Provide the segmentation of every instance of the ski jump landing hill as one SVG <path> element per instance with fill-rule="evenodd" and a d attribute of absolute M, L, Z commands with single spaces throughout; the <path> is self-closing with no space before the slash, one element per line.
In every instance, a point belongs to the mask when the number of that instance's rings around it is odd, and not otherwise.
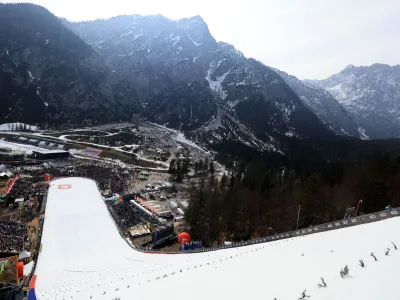
<path fill-rule="evenodd" d="M 66 300 L 71 299 L 158 299 L 175 299 L 183 297 L 192 299 L 260 299 L 295 300 L 300 298 L 303 291 L 313 299 L 335 300 L 340 299 L 371 299 L 400 300 L 400 250 L 396 250 L 392 242 L 400 247 L 400 218 L 396 217 L 357 226 L 252 245 L 215 251 L 179 255 L 165 254 L 149 254 L 134 250 L 121 236 L 105 205 L 95 182 L 85 178 L 63 178 L 52 181 L 49 188 L 42 238 L 42 247 L 28 299 Z M 350 274 L 341 279 L 340 271 L 345 265 L 349 266 Z M 327 287 L 319 288 L 320 277 L 324 277 Z M 359 265 L 360 258 L 365 262 L 365 268 Z M 378 258 L 376 262 L 370 255 L 371 251 Z M 385 256 L 388 247 L 390 252 Z"/>

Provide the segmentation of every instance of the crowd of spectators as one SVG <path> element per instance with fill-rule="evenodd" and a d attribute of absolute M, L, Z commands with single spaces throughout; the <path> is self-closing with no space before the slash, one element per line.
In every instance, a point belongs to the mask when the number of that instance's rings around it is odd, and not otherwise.
<path fill-rule="evenodd" d="M 21 251 L 23 250 L 24 242 L 24 237 L 19 236 L 7 235 L 0 235 L 0 251 L 3 252 Z"/>
<path fill-rule="evenodd" d="M 0 252 L 18 251 L 22 251 L 24 247 L 24 241 L 27 234 L 27 229 L 25 224 L 9 221 L 0 221 Z"/>
<path fill-rule="evenodd" d="M 39 254 L 42 234 L 44 220 L 42 218 L 40 219 L 39 220 L 39 232 L 36 232 L 36 228 L 34 227 L 33 227 L 29 230 L 33 230 L 35 234 L 36 233 L 38 234 L 37 238 L 36 245 L 35 249 L 31 249 L 33 250 L 32 256 L 32 260 L 37 261 L 38 256 Z"/>
<path fill-rule="evenodd" d="M 108 190 L 117 193 L 122 194 L 129 189 L 129 178 L 133 178 L 133 172 L 122 168 L 116 164 L 115 165 L 98 162 L 89 161 L 83 163 L 69 166 L 65 165 L 54 167 L 48 167 L 40 166 L 19 168 L 14 170 L 16 174 L 22 175 L 15 183 L 13 187 L 7 196 L 8 199 L 13 199 L 24 198 L 25 202 L 24 206 L 18 213 L 17 219 L 27 223 L 37 216 L 40 210 L 48 185 L 41 183 L 45 181 L 46 174 L 49 174 L 51 179 L 62 177 L 77 176 L 91 178 L 95 180 L 101 190 Z M 5 221 L 0 223 L 0 251 L 22 251 L 24 248 L 24 242 L 27 236 L 27 231 L 24 224 L 13 222 Z M 129 202 L 114 207 L 119 224 L 126 228 L 139 224 L 143 221 Z"/>
<path fill-rule="evenodd" d="M 21 198 L 28 199 L 30 194 L 31 194 L 32 185 L 31 184 L 28 180 L 23 179 L 20 179 L 16 180 L 12 188 L 8 194 L 7 197 L 10 198 L 15 198 L 13 199 Z"/>
<path fill-rule="evenodd" d="M 129 202 L 121 202 L 123 203 L 115 204 L 111 205 L 111 209 L 115 212 L 116 216 L 113 217 L 118 219 L 116 219 L 116 220 L 121 228 L 129 228 L 138 224 L 142 223 L 142 220 L 140 216 L 134 206 Z"/>
<path fill-rule="evenodd" d="M 43 181 L 46 174 L 49 174 L 52 179 L 60 177 L 66 177 L 75 176 L 91 178 L 97 182 L 101 190 L 111 190 L 117 193 L 123 193 L 128 187 L 129 180 L 127 178 L 130 174 L 116 164 L 114 165 L 105 163 L 89 161 L 91 162 L 82 163 L 78 165 L 56 167 L 37 169 L 27 171 L 32 177 L 34 182 Z"/>
<path fill-rule="evenodd" d="M 31 198 L 30 202 L 28 207 L 24 207 L 19 213 L 19 220 L 21 220 L 23 222 L 27 223 L 31 221 L 39 214 L 40 210 L 41 201 L 40 201 L 36 198 Z"/>
<path fill-rule="evenodd" d="M 27 232 L 27 229 L 25 224 L 9 221 L 0 221 L 0 235 L 10 235 L 25 236 Z"/>

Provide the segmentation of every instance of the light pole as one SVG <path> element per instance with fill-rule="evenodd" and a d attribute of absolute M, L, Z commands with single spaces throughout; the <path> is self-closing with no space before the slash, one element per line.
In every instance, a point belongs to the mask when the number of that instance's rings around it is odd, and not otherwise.
<path fill-rule="evenodd" d="M 300 203 L 298 209 L 297 223 L 296 230 L 298 229 L 299 220 L 299 216 L 301 207 Z"/>

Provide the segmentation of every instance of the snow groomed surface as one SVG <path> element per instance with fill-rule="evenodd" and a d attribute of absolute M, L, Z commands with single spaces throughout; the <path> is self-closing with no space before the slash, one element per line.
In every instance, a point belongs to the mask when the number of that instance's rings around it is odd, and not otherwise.
<path fill-rule="evenodd" d="M 127 299 L 175 299 L 179 297 L 194 299 L 268 299 L 288 300 L 298 299 L 304 290 L 314 299 L 360 299 L 364 300 L 381 299 L 390 300 L 399 299 L 400 285 L 396 284 L 400 276 L 400 250 L 394 250 L 391 240 L 400 246 L 400 218 L 392 218 L 377 222 L 356 226 L 249 246 L 209 252 L 181 255 L 170 255 L 166 254 L 152 255 L 136 251 L 121 237 L 103 201 L 94 181 L 82 178 L 63 178 L 51 182 L 48 195 L 45 220 L 42 237 L 42 248 L 35 273 L 36 277 L 34 292 L 30 294 L 30 298 L 43 299 Z M 349 265 L 350 275 L 342 279 L 338 273 L 345 265 Z M 320 277 L 324 277 L 328 287 L 318 288 Z M 372 251 L 378 257 L 377 263 L 370 255 Z M 363 269 L 359 264 L 361 258 L 366 265 Z M 385 248 L 391 248 L 389 255 L 385 255 Z"/>

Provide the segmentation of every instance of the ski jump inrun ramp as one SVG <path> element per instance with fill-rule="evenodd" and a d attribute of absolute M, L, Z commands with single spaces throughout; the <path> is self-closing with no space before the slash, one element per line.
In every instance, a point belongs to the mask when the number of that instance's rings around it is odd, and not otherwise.
<path fill-rule="evenodd" d="M 391 241 L 400 246 L 400 218 L 391 218 L 377 222 L 272 242 L 209 252 L 177 255 L 159 254 L 148 254 L 136 251 L 121 237 L 105 205 L 95 182 L 84 178 L 63 178 L 52 181 L 49 188 L 42 240 L 42 247 L 35 272 L 34 288 L 29 294 L 30 299 L 66 300 L 71 299 L 142 299 L 151 300 L 188 298 L 193 299 L 260 299 L 297 300 L 305 289 L 312 299 L 336 300 L 341 299 L 371 299 L 400 300 L 400 250 L 395 250 Z M 349 265 L 350 275 L 342 279 L 338 273 L 345 265 Z M 321 276 L 327 284 L 327 288 L 317 288 Z M 363 269 L 358 263 L 362 258 L 366 265 Z M 378 257 L 376 262 L 370 255 L 371 251 Z M 384 254 L 386 248 L 392 249 L 388 255 Z"/>

